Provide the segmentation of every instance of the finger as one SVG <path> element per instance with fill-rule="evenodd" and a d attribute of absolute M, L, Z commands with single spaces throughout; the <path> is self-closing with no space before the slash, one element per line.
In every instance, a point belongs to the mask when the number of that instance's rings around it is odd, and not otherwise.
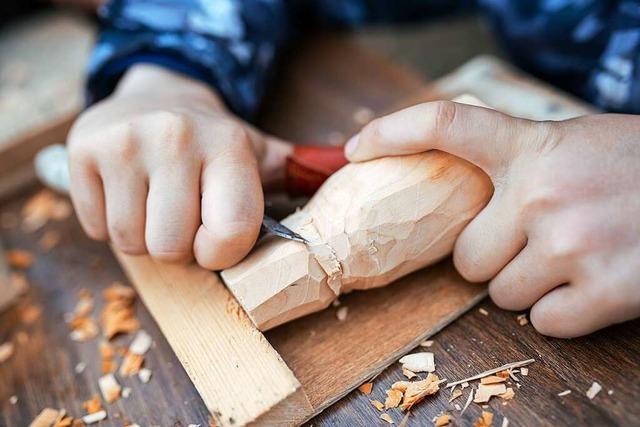
<path fill-rule="evenodd" d="M 491 282 L 489 286 L 489 292 L 492 299 L 499 307 L 510 310 L 524 310 L 530 307 L 551 290 L 569 281 L 567 270 L 561 265 L 550 259 L 538 245 L 530 242 L 509 264 L 505 266 Z"/>
<path fill-rule="evenodd" d="M 159 169 L 150 177 L 148 197 L 146 201 L 147 213 L 145 232 L 145 241 L 150 255 L 156 259 L 168 262 L 181 262 L 191 259 L 194 239 L 200 222 L 200 167 L 182 164 L 171 168 L 166 162 L 165 166 Z"/>
<path fill-rule="evenodd" d="M 217 270 L 231 266 L 241 260 L 249 251 L 257 239 L 264 209 L 264 203 L 257 164 L 249 146 L 245 146 L 232 153 L 216 157 L 204 169 L 202 179 L 202 204 L 201 208 L 202 224 L 197 232 L 194 244 L 194 254 L 199 264 L 208 269 Z"/>
<path fill-rule="evenodd" d="M 455 266 L 462 276 L 471 282 L 482 282 L 492 278 L 520 252 L 526 243 L 526 236 L 521 223 L 514 213 L 511 191 L 499 187 L 486 207 L 467 225 L 458 238 L 455 245 L 453 258 Z"/>
<path fill-rule="evenodd" d="M 472 162 L 490 174 L 509 161 L 516 153 L 518 145 L 516 141 L 531 141 L 536 122 L 515 118 L 490 109 L 447 101 L 439 101 L 419 104 L 372 121 L 347 143 L 345 153 L 350 161 L 362 161 L 389 155 L 401 155 L 417 153 L 433 149 L 439 149 Z"/>
<path fill-rule="evenodd" d="M 106 215 L 109 237 L 113 245 L 125 253 L 135 255 L 146 253 L 144 235 L 147 187 L 143 174 L 132 168 L 119 168 L 119 170 L 108 170 L 103 171 L 106 206 Z"/>
<path fill-rule="evenodd" d="M 70 183 L 70 193 L 73 205 L 78 217 L 79 221 L 87 235 L 96 240 L 104 240 L 108 239 L 108 234 L 105 211 L 105 202 L 102 181 L 95 167 L 89 162 L 82 159 L 75 158 L 71 154 L 69 163 Z"/>
<path fill-rule="evenodd" d="M 620 307 L 626 306 L 623 295 L 616 295 L 600 283 L 584 284 L 572 284 L 559 287 L 543 297 L 532 307 L 530 318 L 534 327 L 542 334 L 560 338 L 570 338 L 585 335 L 612 324 L 628 320 L 639 314 L 638 312 L 631 313 L 627 310 L 621 310 Z"/>

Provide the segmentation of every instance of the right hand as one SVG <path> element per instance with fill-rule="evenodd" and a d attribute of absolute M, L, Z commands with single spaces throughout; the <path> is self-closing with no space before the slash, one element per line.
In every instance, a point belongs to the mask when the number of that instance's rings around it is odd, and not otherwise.
<path fill-rule="evenodd" d="M 83 228 L 94 239 L 107 240 L 124 253 L 136 255 L 148 253 L 155 258 L 164 261 L 189 261 L 193 256 L 202 267 L 214 270 L 226 268 L 238 262 L 249 252 L 259 233 L 264 207 L 261 183 L 274 186 L 282 179 L 284 161 L 291 149 L 291 145 L 260 133 L 247 124 L 232 116 L 208 86 L 155 66 L 138 64 L 128 71 L 113 95 L 87 110 L 75 123 L 68 139 L 72 200 Z"/>

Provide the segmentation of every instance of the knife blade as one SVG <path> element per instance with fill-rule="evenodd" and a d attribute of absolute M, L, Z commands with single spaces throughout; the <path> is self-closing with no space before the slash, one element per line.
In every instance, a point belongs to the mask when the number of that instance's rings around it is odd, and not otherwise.
<path fill-rule="evenodd" d="M 309 241 L 299 234 L 293 231 L 279 222 L 272 218 L 266 215 L 263 216 L 261 231 L 264 233 L 277 236 L 283 238 L 296 241 L 307 244 Z"/>

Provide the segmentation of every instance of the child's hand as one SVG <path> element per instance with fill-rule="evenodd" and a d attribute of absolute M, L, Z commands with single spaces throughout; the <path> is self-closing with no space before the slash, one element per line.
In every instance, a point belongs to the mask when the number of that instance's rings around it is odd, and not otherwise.
<path fill-rule="evenodd" d="M 373 121 L 347 144 L 346 153 L 351 161 L 360 161 L 386 155 L 410 154 L 431 149 L 440 149 L 475 163 L 491 177 L 495 190 L 492 200 L 463 231 L 454 247 L 454 262 L 461 274 L 471 281 L 491 280 L 489 291 L 495 302 L 504 309 L 521 310 L 531 307 L 531 322 L 541 333 L 559 337 L 571 337 L 585 334 L 606 326 L 640 316 L 640 117 L 628 115 L 595 115 L 562 122 L 536 122 L 515 118 L 487 109 L 448 102 L 421 104 Z"/>
<path fill-rule="evenodd" d="M 155 258 L 167 261 L 182 261 L 194 257 L 203 267 L 220 270 L 236 263 L 250 250 L 259 233 L 264 207 L 261 183 L 274 184 L 279 180 L 285 158 L 289 151 L 288 144 L 262 135 L 230 114 L 211 90 L 202 84 L 154 66 L 139 65 L 129 71 L 112 96 L 92 107 L 80 117 L 74 126 L 68 140 L 69 149 L 72 199 L 83 228 L 93 239 L 110 240 L 118 248 L 128 254 L 150 253 Z"/>

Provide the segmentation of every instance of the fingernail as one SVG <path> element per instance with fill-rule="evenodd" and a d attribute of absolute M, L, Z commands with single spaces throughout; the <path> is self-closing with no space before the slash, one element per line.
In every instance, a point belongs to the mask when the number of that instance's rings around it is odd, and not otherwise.
<path fill-rule="evenodd" d="M 349 157 L 353 154 L 354 154 L 358 146 L 359 142 L 360 134 L 356 134 L 346 143 L 345 148 L 345 153 L 347 157 Z"/>

